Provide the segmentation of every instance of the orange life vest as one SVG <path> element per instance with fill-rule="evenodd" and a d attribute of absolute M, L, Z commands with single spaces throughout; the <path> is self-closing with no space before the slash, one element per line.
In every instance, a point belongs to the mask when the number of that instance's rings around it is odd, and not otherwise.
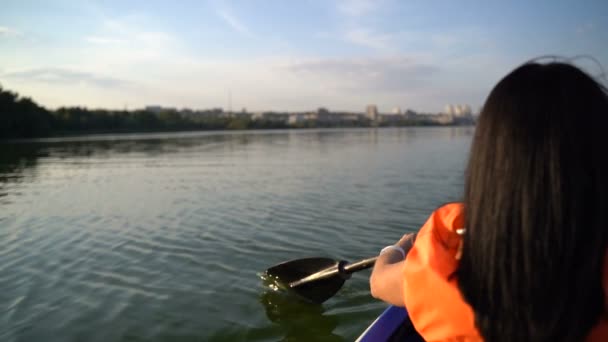
<path fill-rule="evenodd" d="M 405 261 L 404 272 L 404 301 L 413 324 L 421 336 L 427 341 L 479 342 L 484 341 L 475 326 L 473 309 L 462 299 L 455 277 L 449 277 L 456 271 L 458 264 L 456 257 L 461 239 L 456 230 L 464 227 L 463 207 L 462 203 L 452 203 L 442 206 L 433 213 L 417 234 L 416 240 Z M 591 342 L 608 341 L 608 322 L 602 320 L 590 333 L 586 341 Z"/>

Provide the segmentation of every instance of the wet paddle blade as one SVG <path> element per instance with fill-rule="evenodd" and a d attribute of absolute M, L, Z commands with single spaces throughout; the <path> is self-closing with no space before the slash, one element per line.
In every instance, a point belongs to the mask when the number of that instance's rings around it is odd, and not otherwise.
<path fill-rule="evenodd" d="M 267 274 L 278 279 L 281 283 L 288 284 L 294 282 L 319 272 L 323 271 L 336 265 L 337 263 L 335 260 L 327 258 L 305 258 L 284 262 L 274 266 L 266 270 Z"/>
<path fill-rule="evenodd" d="M 340 290 L 345 281 L 344 277 L 337 273 L 333 276 L 323 278 L 299 284 L 294 283 L 317 273 L 326 271 L 337 266 L 338 262 L 328 258 L 306 258 L 286 262 L 269 268 L 266 272 L 267 275 L 274 278 L 285 287 L 308 300 L 317 303 L 321 303 L 332 297 L 336 293 Z"/>
<path fill-rule="evenodd" d="M 335 295 L 340 290 L 346 280 L 338 275 L 332 276 L 332 277 L 291 287 L 290 289 L 299 295 L 315 303 L 322 303 Z"/>

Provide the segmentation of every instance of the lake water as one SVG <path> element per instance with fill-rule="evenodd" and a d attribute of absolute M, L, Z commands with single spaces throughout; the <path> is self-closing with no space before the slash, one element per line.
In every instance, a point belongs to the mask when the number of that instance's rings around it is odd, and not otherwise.
<path fill-rule="evenodd" d="M 461 199 L 464 167 L 473 127 L 422 127 L 391 129 L 306 130 L 149 134 L 51 139 L 21 143 L 0 143 L 0 341 L 352 341 L 386 306 L 370 297 L 368 285 L 369 270 L 356 273 L 336 296 L 320 306 L 304 303 L 281 292 L 274 292 L 261 283 L 260 274 L 270 266 L 289 259 L 322 256 L 353 261 L 376 255 L 383 246 L 391 244 L 403 234 L 417 229 L 439 204 Z"/>

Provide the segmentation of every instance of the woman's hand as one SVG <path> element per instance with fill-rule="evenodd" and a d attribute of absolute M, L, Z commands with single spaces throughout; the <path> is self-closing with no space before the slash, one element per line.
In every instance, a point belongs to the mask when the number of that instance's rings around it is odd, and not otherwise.
<path fill-rule="evenodd" d="M 401 239 L 394 245 L 396 245 L 402 248 L 406 253 L 412 248 L 415 241 L 416 233 L 408 233 L 404 235 L 403 235 Z"/>
<path fill-rule="evenodd" d="M 370 278 L 370 288 L 372 296 L 379 299 L 396 306 L 404 307 L 403 294 L 404 281 L 403 276 L 404 257 L 398 250 L 392 249 L 388 249 L 378 257 Z M 394 245 L 403 249 L 406 255 L 413 245 L 416 233 L 407 233 Z"/>

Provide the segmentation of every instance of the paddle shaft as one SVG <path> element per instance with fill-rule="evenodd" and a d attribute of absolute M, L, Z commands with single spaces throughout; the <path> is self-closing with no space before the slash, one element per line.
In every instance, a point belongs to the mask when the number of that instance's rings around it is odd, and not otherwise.
<path fill-rule="evenodd" d="M 352 273 L 370 268 L 374 266 L 377 257 L 373 257 L 365 259 L 352 263 L 348 263 L 344 261 L 337 262 L 336 265 L 332 266 L 301 279 L 290 283 L 289 286 L 292 288 L 308 283 L 325 279 L 337 276 L 341 276 L 345 279 L 348 279 Z"/>
<path fill-rule="evenodd" d="M 375 257 L 369 258 L 361 260 L 357 262 L 351 263 L 344 266 L 344 271 L 348 274 L 367 269 L 373 267 L 378 257 L 377 256 Z"/>

